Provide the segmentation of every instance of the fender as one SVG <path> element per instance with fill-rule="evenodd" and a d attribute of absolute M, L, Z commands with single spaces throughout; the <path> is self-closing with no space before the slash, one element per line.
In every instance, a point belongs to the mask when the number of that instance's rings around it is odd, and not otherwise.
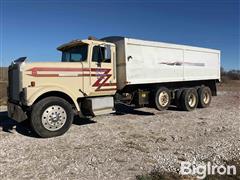
<path fill-rule="evenodd" d="M 55 86 L 51 85 L 50 86 L 32 87 L 30 87 L 26 88 L 26 92 L 27 98 L 26 96 L 27 102 L 27 106 L 31 106 L 37 99 L 38 98 L 42 95 L 49 92 L 56 91 L 63 93 L 67 95 L 71 98 L 75 105 L 75 106 L 79 112 L 80 110 L 80 108 L 77 102 L 77 100 L 79 97 L 83 97 L 82 93 L 81 95 L 80 93 L 79 96 L 76 96 L 73 92 L 68 89 L 67 89 L 64 87 L 62 87 L 54 85 Z"/>

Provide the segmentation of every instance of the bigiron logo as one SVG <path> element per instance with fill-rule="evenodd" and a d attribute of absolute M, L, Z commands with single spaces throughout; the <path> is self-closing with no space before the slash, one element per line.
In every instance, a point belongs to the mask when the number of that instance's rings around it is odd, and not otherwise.
<path fill-rule="evenodd" d="M 236 175 L 237 172 L 236 167 L 237 166 L 231 165 L 214 165 L 210 162 L 199 164 L 198 165 L 193 162 L 193 163 L 186 161 L 182 161 L 184 162 L 181 162 L 180 170 L 179 174 L 184 175 L 190 175 L 195 176 L 200 179 L 202 179 L 206 178 L 207 175 Z"/>

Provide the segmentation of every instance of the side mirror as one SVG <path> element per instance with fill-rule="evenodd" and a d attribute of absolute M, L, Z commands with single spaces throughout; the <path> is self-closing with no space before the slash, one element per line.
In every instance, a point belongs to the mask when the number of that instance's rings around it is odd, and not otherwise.
<path fill-rule="evenodd" d="M 97 66 L 100 67 L 101 67 L 101 59 L 98 59 L 98 61 L 96 63 Z"/>
<path fill-rule="evenodd" d="M 104 51 L 104 46 L 99 45 L 98 48 L 98 61 L 97 62 L 98 66 L 100 66 L 102 61 L 104 60 L 104 53 L 103 49 Z"/>

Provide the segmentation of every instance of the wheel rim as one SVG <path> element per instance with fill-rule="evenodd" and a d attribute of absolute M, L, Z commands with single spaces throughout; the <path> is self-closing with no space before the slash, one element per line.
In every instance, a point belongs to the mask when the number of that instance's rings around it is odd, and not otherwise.
<path fill-rule="evenodd" d="M 56 105 L 52 105 L 54 106 L 50 106 L 46 109 L 45 110 L 42 115 L 42 123 L 45 128 L 50 131 L 56 131 L 63 127 L 64 123 L 65 124 L 67 117 L 66 111 L 60 106 Z"/>
<path fill-rule="evenodd" d="M 167 106 L 167 105 L 169 101 L 169 96 L 167 92 L 163 91 L 159 94 L 159 104 L 163 107 Z"/>
<path fill-rule="evenodd" d="M 189 101 L 188 99 L 189 106 L 193 108 L 196 104 L 196 96 L 194 94 L 190 94 L 189 97 Z"/>
<path fill-rule="evenodd" d="M 205 92 L 203 95 L 203 102 L 206 104 L 208 104 L 210 100 L 210 96 L 208 92 Z"/>

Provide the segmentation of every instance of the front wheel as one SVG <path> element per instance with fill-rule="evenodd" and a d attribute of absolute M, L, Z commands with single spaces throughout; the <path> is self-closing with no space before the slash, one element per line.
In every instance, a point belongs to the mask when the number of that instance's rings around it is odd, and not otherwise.
<path fill-rule="evenodd" d="M 61 98 L 57 97 L 47 97 L 34 104 L 31 115 L 31 124 L 34 131 L 41 137 L 47 138 L 52 137 L 59 136 L 65 133 L 70 127 L 73 121 L 73 112 L 71 104 L 69 103 L 65 100 Z"/>

